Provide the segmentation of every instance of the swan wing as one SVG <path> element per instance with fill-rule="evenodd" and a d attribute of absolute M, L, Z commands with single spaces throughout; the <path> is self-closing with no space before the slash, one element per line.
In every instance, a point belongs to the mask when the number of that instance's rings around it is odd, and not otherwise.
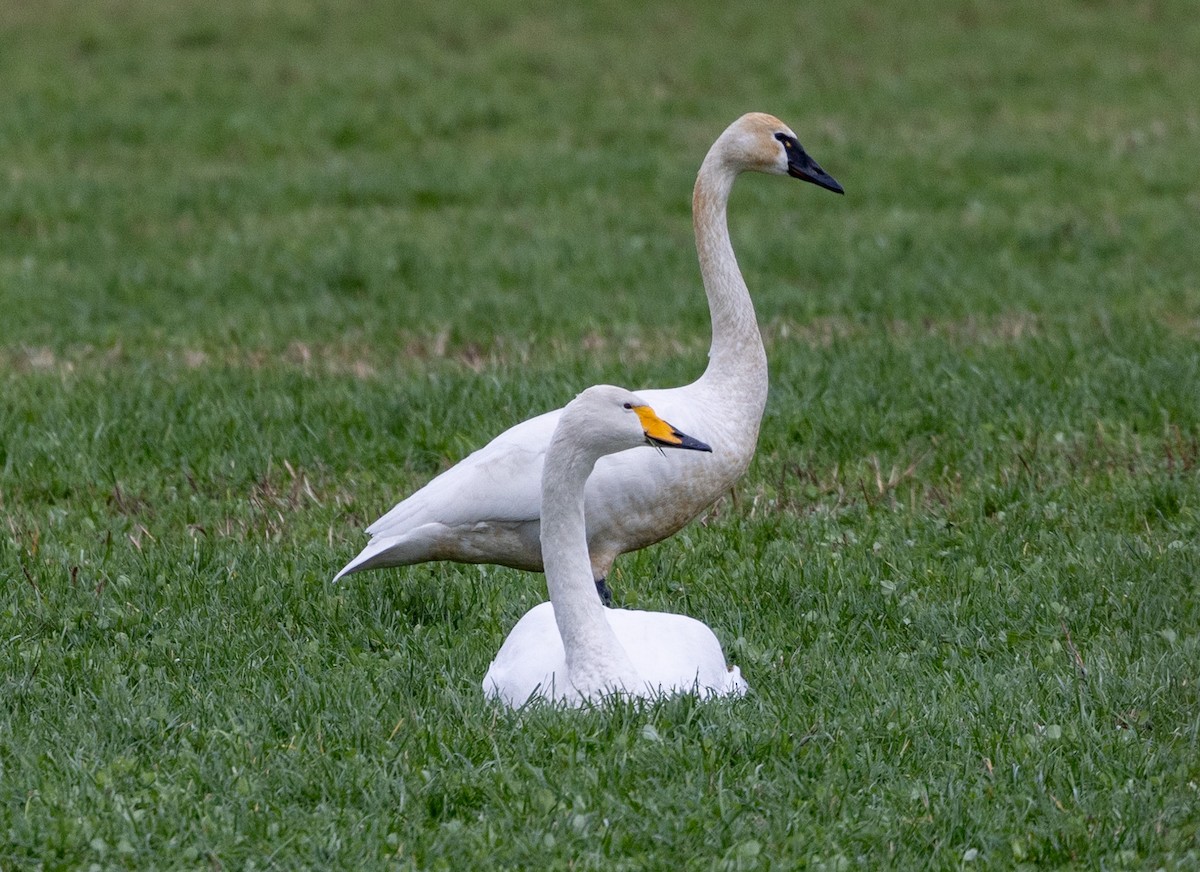
<path fill-rule="evenodd" d="M 540 550 L 537 546 L 537 524 L 540 514 L 542 470 L 547 446 L 562 410 L 556 410 L 516 424 L 396 505 L 366 529 L 371 540 L 333 579 L 367 569 L 444 559 L 466 562 L 497 562 L 527 569 L 540 569 Z"/>
<path fill-rule="evenodd" d="M 367 528 L 366 532 L 373 537 L 397 536 L 423 524 L 437 523 L 453 527 L 485 520 L 506 521 L 526 521 L 539 519 L 541 476 L 546 449 L 561 411 L 556 410 L 525 421 L 505 431 L 399 503 Z"/>

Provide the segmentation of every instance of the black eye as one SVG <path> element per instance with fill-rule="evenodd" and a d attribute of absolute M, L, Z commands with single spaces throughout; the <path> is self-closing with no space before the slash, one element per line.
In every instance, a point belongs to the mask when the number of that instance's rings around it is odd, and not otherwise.
<path fill-rule="evenodd" d="M 626 402 L 623 404 L 623 408 L 627 410 L 632 410 L 633 406 L 630 402 Z"/>
<path fill-rule="evenodd" d="M 776 133 L 774 138 L 783 143 L 785 147 L 788 147 L 790 138 L 787 134 L 780 132 Z"/>

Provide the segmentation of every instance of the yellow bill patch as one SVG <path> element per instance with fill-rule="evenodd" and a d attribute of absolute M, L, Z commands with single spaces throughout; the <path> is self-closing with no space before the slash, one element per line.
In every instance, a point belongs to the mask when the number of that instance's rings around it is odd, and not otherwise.
<path fill-rule="evenodd" d="M 648 406 L 635 406 L 634 410 L 637 414 L 647 436 L 658 442 L 667 444 L 680 445 L 681 440 L 672 426 L 663 420 Z"/>

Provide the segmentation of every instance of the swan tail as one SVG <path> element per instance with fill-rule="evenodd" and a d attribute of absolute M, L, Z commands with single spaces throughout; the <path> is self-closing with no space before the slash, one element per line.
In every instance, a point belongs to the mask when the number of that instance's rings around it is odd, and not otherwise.
<path fill-rule="evenodd" d="M 723 694 L 731 696 L 744 696 L 748 690 L 748 684 L 743 677 L 739 667 L 731 665 L 727 667 L 725 690 Z"/>
<path fill-rule="evenodd" d="M 417 528 L 403 535 L 395 536 L 379 536 L 372 538 L 359 554 L 341 569 L 331 581 L 335 583 L 345 576 L 370 569 L 407 565 L 434 559 L 433 549 L 440 525 L 428 524 Z"/>

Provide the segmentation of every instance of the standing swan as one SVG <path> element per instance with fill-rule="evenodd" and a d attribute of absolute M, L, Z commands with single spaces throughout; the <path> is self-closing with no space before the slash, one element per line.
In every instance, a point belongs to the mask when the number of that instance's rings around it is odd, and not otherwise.
<path fill-rule="evenodd" d="M 643 445 L 711 451 L 709 447 L 668 425 L 638 396 L 610 385 L 588 388 L 563 409 L 546 453 L 540 489 L 544 511 L 540 537 L 550 601 L 528 611 L 509 634 L 483 680 L 484 693 L 515 707 L 532 700 L 563 701 L 576 704 L 601 701 L 606 694 L 621 692 L 638 698 L 693 692 L 707 695 L 743 694 L 747 687 L 736 667 L 727 667 L 719 641 L 706 625 L 685 615 L 605 608 L 596 598 L 585 530 L 585 485 L 599 457 Z"/>
<path fill-rule="evenodd" d="M 754 453 L 768 385 L 766 356 L 748 291 L 735 258 L 727 226 L 726 207 L 734 179 L 745 170 L 791 176 L 842 194 L 842 187 L 810 158 L 789 128 L 773 116 L 751 112 L 731 124 L 712 145 L 700 168 L 693 195 L 693 220 L 698 256 L 713 325 L 708 367 L 697 381 L 683 387 L 642 391 L 644 398 L 670 419 L 718 447 L 712 454 L 672 453 L 666 461 L 643 452 L 625 452 L 600 460 L 586 488 L 587 539 L 593 578 L 604 602 L 609 601 L 605 578 L 618 554 L 646 547 L 675 533 L 719 498 L 743 475 Z M 371 541 L 334 578 L 367 569 L 439 560 L 498 564 L 535 572 L 543 569 L 539 537 L 542 464 L 561 411 L 557 409 L 512 427 L 394 507 L 367 529 Z"/>

